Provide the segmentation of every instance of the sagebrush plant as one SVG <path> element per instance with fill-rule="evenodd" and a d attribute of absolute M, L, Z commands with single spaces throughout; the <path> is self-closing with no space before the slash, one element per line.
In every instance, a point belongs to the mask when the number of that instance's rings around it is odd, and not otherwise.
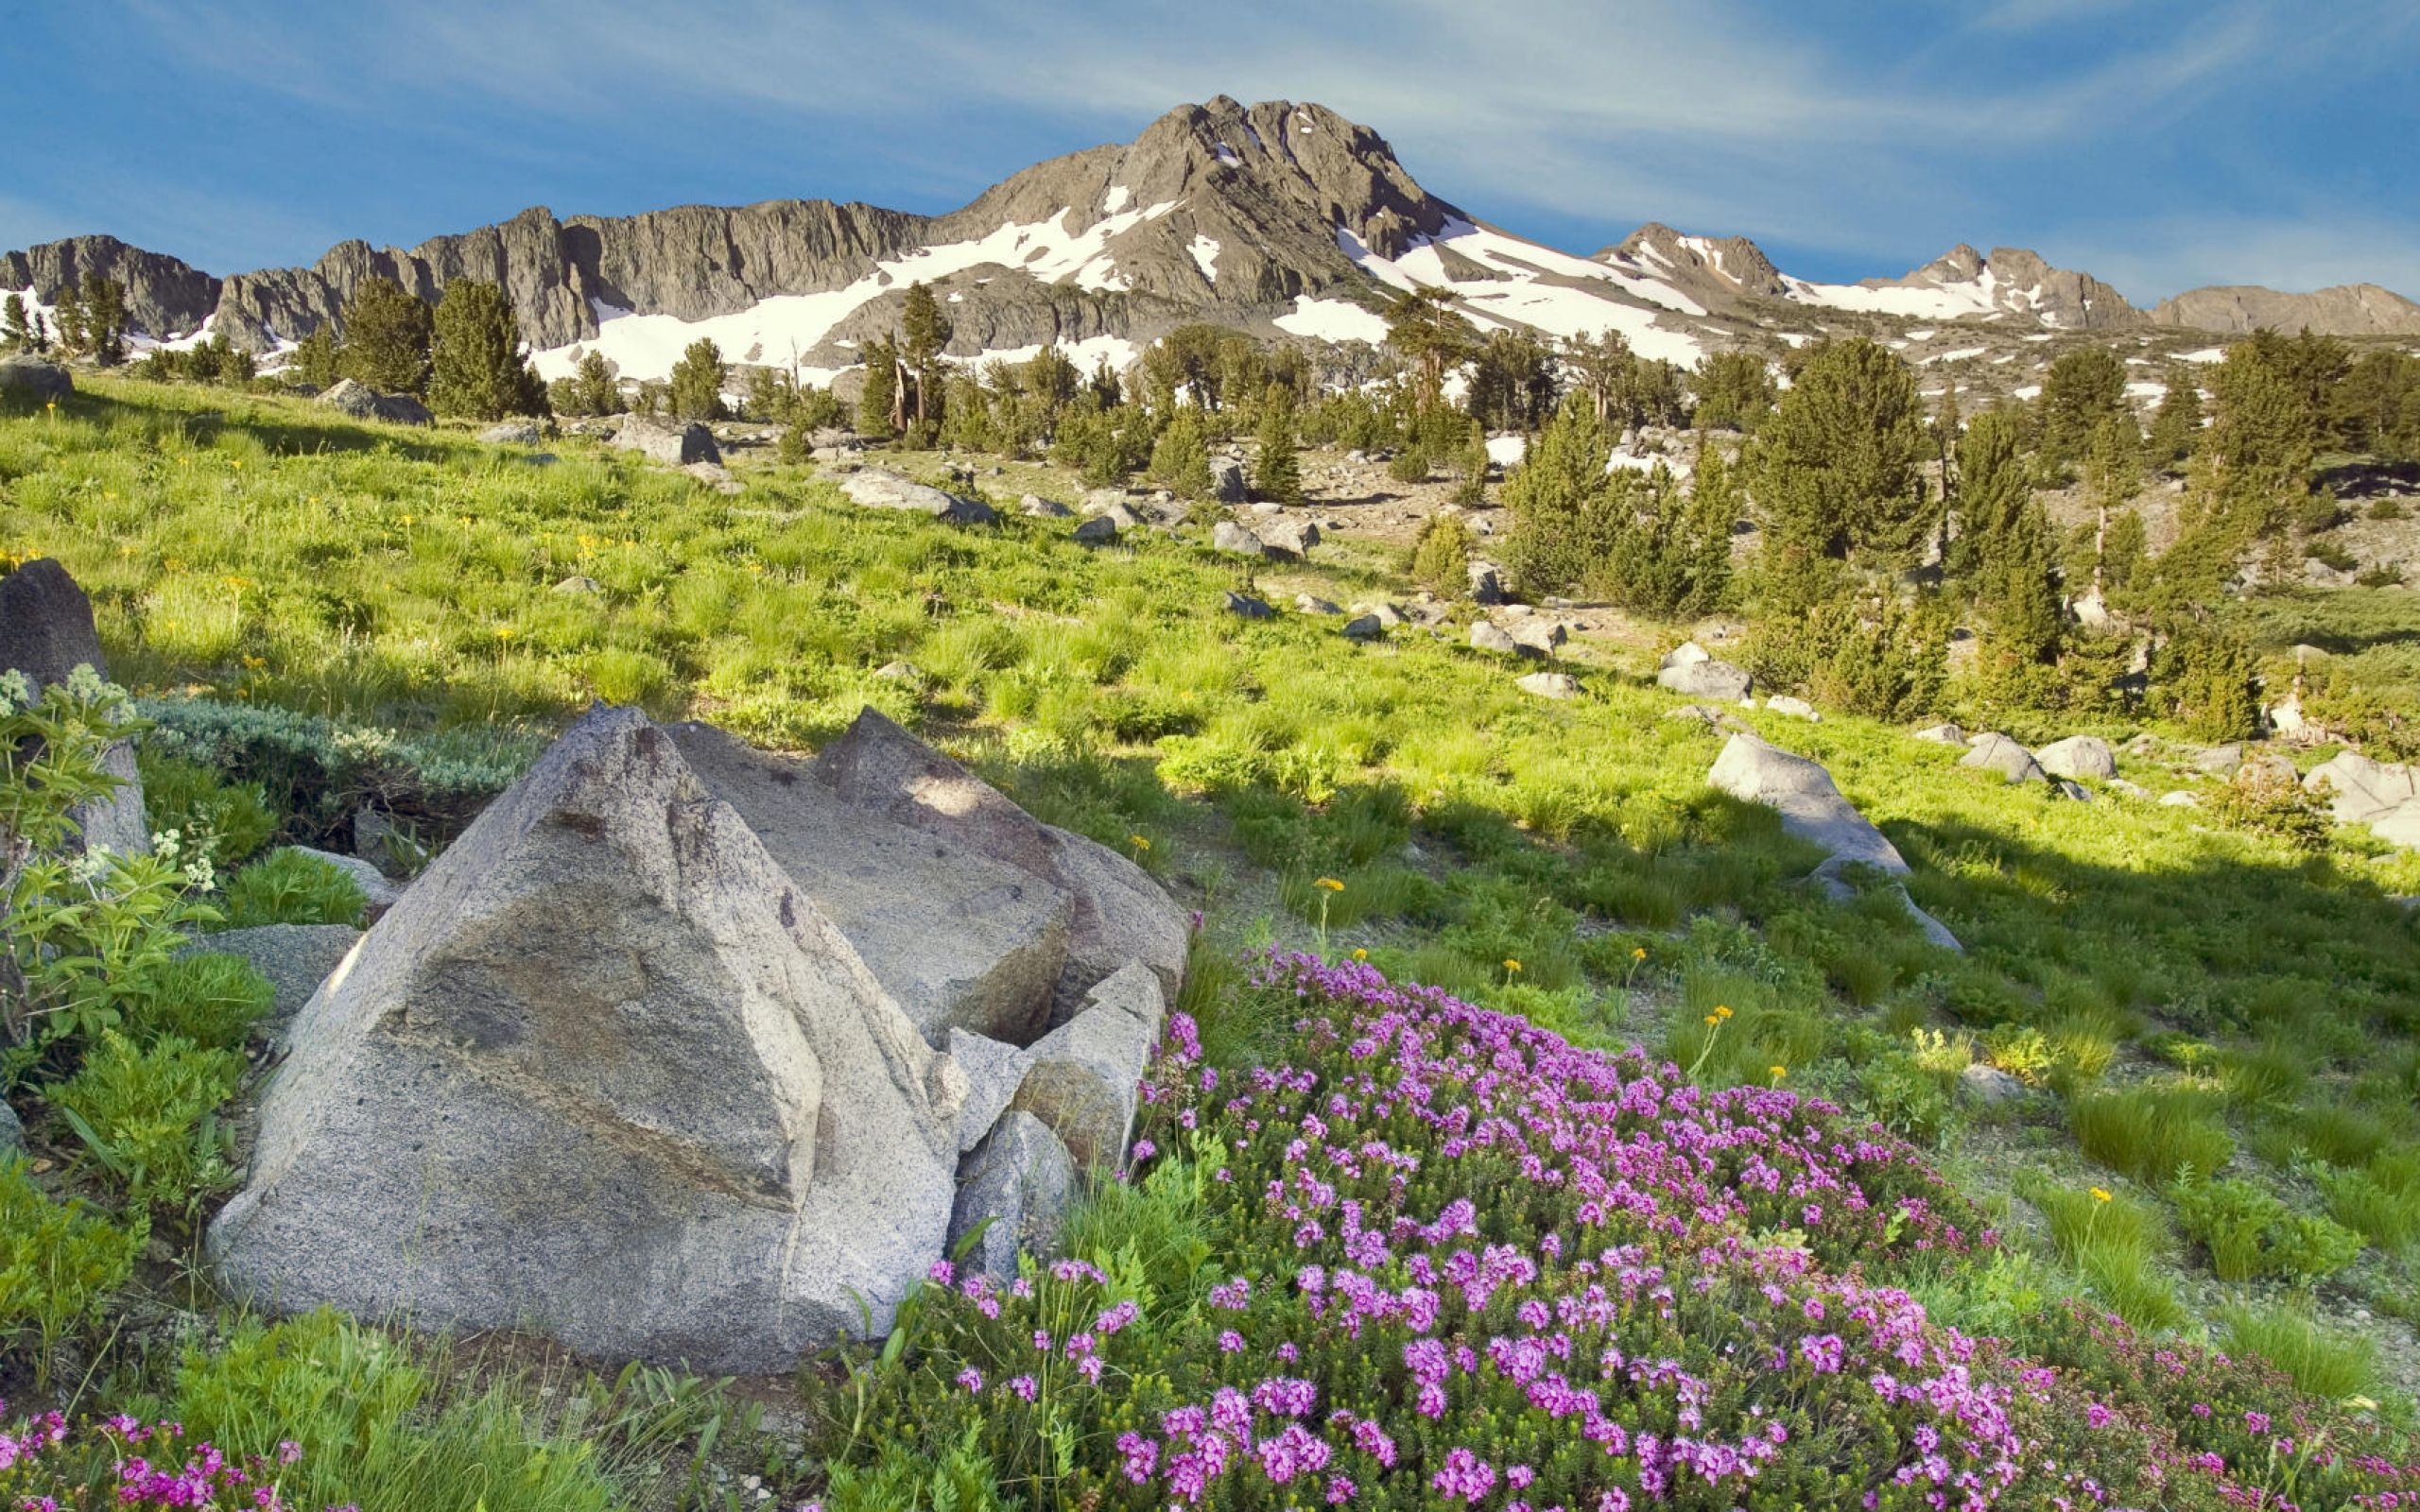
<path fill-rule="evenodd" d="M 1993 1252 L 1994 1235 L 1905 1148 L 1786 1090 L 1700 1091 L 1635 1054 L 1605 1055 L 1426 988 L 1392 986 L 1370 967 L 1290 955 L 1265 963 L 1256 988 L 1299 1015 L 1293 1052 L 1284 1062 L 1224 1076 L 1202 1062 L 1190 1020 L 1176 1018 L 1147 1085 L 1138 1196 L 1208 1245 L 1117 1243 L 1156 1224 L 1106 1225 L 1102 1246 L 1000 1280 L 939 1265 L 879 1355 L 862 1361 L 828 1436 L 844 1485 L 886 1464 L 913 1485 L 952 1457 L 981 1452 L 971 1479 L 1038 1506 L 1477 1505 L 1744 1508 L 2054 1504 L 2076 1501 L 2184 1508 L 2244 1504 L 2269 1486 L 2272 1418 L 2325 1423 L 2330 1451 L 2301 1467 L 2306 1493 L 2339 1500 L 2420 1486 L 2420 1471 L 2356 1447 L 2390 1443 L 2362 1420 L 2277 1388 L 2242 1422 L 2201 1430 L 2244 1383 L 2225 1369 L 2201 1371 L 2195 1420 L 2175 1425 L 2144 1392 L 2105 1395 L 2100 1375 L 2038 1365 L 1934 1323 L 1898 1282 L 1954 1272 Z M 2110 1319 L 2095 1337 L 2130 1338 Z"/>

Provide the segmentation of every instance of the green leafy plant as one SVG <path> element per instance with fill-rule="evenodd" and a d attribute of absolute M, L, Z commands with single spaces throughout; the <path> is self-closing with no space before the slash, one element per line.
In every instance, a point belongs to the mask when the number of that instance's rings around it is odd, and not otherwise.
<path fill-rule="evenodd" d="M 252 1025 L 268 1013 L 274 1002 L 274 985 L 248 960 L 229 954 L 199 951 L 171 958 L 143 980 L 134 994 L 128 1026 L 137 1039 L 147 1040 L 163 1036 L 179 1036 L 207 1049 L 239 1050 Z"/>
<path fill-rule="evenodd" d="M 258 784 L 230 781 L 199 763 L 146 750 L 138 758 L 147 820 L 154 829 L 176 833 L 191 850 L 209 858 L 218 868 L 233 868 L 252 856 L 276 833 L 280 820 Z"/>
<path fill-rule="evenodd" d="M 2342 1270 L 2357 1258 L 2362 1245 L 2359 1234 L 2325 1217 L 2294 1213 L 2278 1198 L 2245 1180 L 2196 1178 L 2179 1181 L 2174 1196 L 2181 1228 L 2208 1251 L 2214 1272 L 2223 1280 L 2239 1281 L 2273 1276 L 2308 1283 Z"/>
<path fill-rule="evenodd" d="M 295 849 L 282 850 L 236 873 L 226 888 L 224 915 L 228 928 L 242 928 L 271 924 L 339 924 L 361 927 L 368 900 L 360 882 L 338 867 Z"/>
<path fill-rule="evenodd" d="M 202 1197 L 232 1186 L 238 1177 L 228 1159 L 227 1140 L 215 1119 L 215 1109 L 232 1095 L 244 1070 L 243 1057 L 229 1051 L 204 1048 L 174 1035 L 164 1035 L 146 1047 L 113 1030 L 102 1032 L 76 1075 L 51 1092 L 54 1105 L 96 1159 L 125 1184 L 136 1200 L 188 1212 Z"/>
<path fill-rule="evenodd" d="M 55 1345 L 94 1316 L 110 1295 L 125 1283 L 148 1231 L 144 1219 L 121 1228 L 79 1201 L 55 1202 L 37 1188 L 26 1161 L 0 1161 L 0 1346 L 12 1345 L 29 1336 L 38 1344 L 33 1357 L 38 1376 L 45 1371 Z"/>

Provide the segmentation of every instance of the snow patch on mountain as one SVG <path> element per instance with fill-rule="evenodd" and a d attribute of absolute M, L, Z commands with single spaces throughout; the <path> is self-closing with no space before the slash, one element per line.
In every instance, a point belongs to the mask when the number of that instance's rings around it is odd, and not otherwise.
<path fill-rule="evenodd" d="M 1950 320 L 1999 313 L 2001 307 L 1996 300 L 1997 283 L 1988 266 L 1973 281 L 1927 286 L 1907 286 L 1820 284 L 1795 278 L 1785 279 L 1793 301 L 1850 312 L 1883 314 L 1911 318 Z"/>
<path fill-rule="evenodd" d="M 1360 341 L 1374 344 L 1382 344 L 1387 336 L 1387 321 L 1382 317 L 1359 305 L 1342 300 L 1319 300 L 1306 295 L 1297 297 L 1293 311 L 1275 318 L 1273 324 L 1279 329 L 1295 335 L 1336 342 Z"/>
<path fill-rule="evenodd" d="M 1218 277 L 1216 260 L 1220 249 L 1220 243 L 1213 237 L 1197 233 L 1187 249 L 1205 280 L 1215 284 Z"/>
<path fill-rule="evenodd" d="M 1705 350 L 1693 335 L 1660 324 L 1655 310 L 1618 298 L 1627 295 L 1682 314 L 1705 315 L 1704 307 L 1676 289 L 1602 263 L 1560 252 L 1456 218 L 1435 236 L 1420 236 L 1399 258 L 1383 258 L 1344 227 L 1335 232 L 1340 250 L 1380 283 L 1408 292 L 1423 286 L 1450 288 L 1459 298 L 1459 311 L 1483 329 L 1526 326 L 1559 337 L 1619 331 L 1641 354 L 1691 367 Z M 1493 276 L 1456 276 L 1448 253 L 1480 266 Z"/>

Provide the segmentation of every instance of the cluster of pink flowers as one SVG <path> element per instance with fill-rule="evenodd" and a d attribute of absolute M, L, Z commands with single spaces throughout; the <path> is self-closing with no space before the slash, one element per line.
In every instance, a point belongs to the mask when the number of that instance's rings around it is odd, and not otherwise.
<path fill-rule="evenodd" d="M 112 1503 L 127 1512 L 249 1507 L 263 1512 L 285 1512 L 286 1506 L 276 1483 L 276 1469 L 298 1462 L 302 1449 L 290 1441 L 281 1443 L 272 1462 L 251 1456 L 239 1464 L 207 1442 L 185 1444 L 182 1425 L 167 1422 L 147 1425 L 120 1414 L 100 1423 L 95 1433 L 111 1452 Z M 70 1444 L 69 1425 L 60 1414 L 51 1411 L 19 1425 L 13 1433 L 0 1426 L 0 1489 L 13 1512 L 59 1512 L 62 1494 L 79 1505 L 78 1487 L 66 1482 L 55 1452 Z M 5 1423 L 6 1401 L 0 1401 L 0 1423 Z"/>
<path fill-rule="evenodd" d="M 2260 1487 L 2268 1472 L 2172 1435 L 2151 1406 L 1932 1323 L 1908 1291 L 1874 1278 L 1917 1276 L 1995 1243 L 1977 1214 L 1900 1143 L 1819 1101 L 1767 1088 L 1707 1093 L 1635 1052 L 1606 1056 L 1425 988 L 1392 987 L 1369 967 L 1279 956 L 1255 985 L 1301 1004 L 1295 1061 L 1220 1079 L 1201 1066 L 1195 1024 L 1176 1015 L 1145 1092 L 1162 1160 L 1184 1159 L 1246 1200 L 1215 1205 L 1223 1278 L 1205 1287 L 1192 1322 L 1154 1318 L 1081 1262 L 1059 1262 L 994 1324 L 967 1319 L 965 1352 L 996 1363 L 1012 1349 L 1064 1393 L 1016 1391 L 1018 1400 L 1116 1447 L 1099 1487 L 1118 1505 L 1481 1505 L 1508 1512 L 1627 1512 L 1632 1506 L 1927 1508 L 2284 1505 Z M 996 1425 L 1003 1456 L 1038 1435 L 1023 1418 Z M 979 1305 L 989 1293 L 968 1281 L 957 1296 Z"/>

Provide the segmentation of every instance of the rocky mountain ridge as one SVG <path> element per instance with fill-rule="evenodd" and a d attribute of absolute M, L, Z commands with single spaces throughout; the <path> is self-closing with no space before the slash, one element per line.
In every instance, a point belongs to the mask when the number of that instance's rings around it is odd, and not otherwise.
<path fill-rule="evenodd" d="M 910 281 L 947 290 L 955 355 L 1018 354 L 1050 343 L 1122 364 L 1140 344 L 1188 319 L 1338 341 L 1377 340 L 1384 295 L 1421 283 L 1452 286 L 1480 328 L 1524 327 L 1553 335 L 1618 329 L 1643 352 L 1685 362 L 1720 346 L 1806 340 L 1841 314 L 2014 333 L 2186 329 L 2233 335 L 2264 325 L 2353 335 L 2420 335 L 2420 305 L 2367 284 L 2296 295 L 2257 288 L 2194 289 L 2143 312 L 2108 284 L 2024 249 L 1958 248 L 1902 277 L 1830 285 L 1788 276 L 1747 237 L 1705 238 L 1654 223 L 1584 259 L 1507 234 L 1422 189 L 1378 134 L 1318 105 L 1219 98 L 1169 111 L 1133 140 L 1054 158 L 1005 180 L 960 209 L 936 217 L 827 200 L 773 200 L 743 207 L 683 206 L 624 217 L 559 216 L 544 207 L 406 249 L 341 242 L 312 266 L 216 276 L 108 236 L 78 237 L 0 256 L 0 291 L 23 291 L 45 310 L 68 284 L 95 270 L 125 284 L 138 343 L 185 344 L 214 332 L 253 351 L 274 351 L 332 321 L 364 279 L 386 275 L 427 301 L 458 278 L 496 281 L 510 294 L 544 372 L 562 372 L 596 349 L 628 376 L 659 376 L 691 338 L 711 335 L 733 361 L 792 366 L 822 379 L 854 365 L 860 343 L 890 332 Z"/>

